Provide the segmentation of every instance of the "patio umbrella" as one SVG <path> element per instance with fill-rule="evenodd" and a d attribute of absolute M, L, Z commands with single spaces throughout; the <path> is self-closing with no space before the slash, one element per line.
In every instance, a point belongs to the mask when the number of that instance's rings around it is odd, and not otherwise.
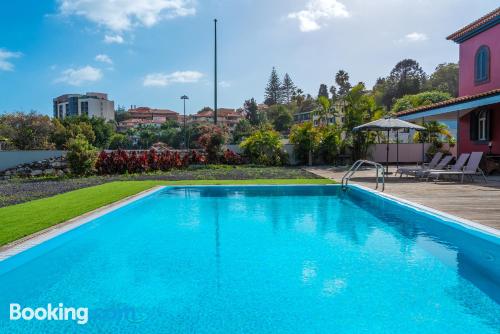
<path fill-rule="evenodd" d="M 408 129 L 412 129 L 420 131 L 425 129 L 424 127 L 408 122 L 395 118 L 390 118 L 386 117 L 355 127 L 352 131 L 387 131 L 386 151 L 386 174 L 388 174 L 389 146 L 389 136 L 391 131 L 396 131 L 397 141 L 397 165 L 399 168 L 399 130 Z"/>

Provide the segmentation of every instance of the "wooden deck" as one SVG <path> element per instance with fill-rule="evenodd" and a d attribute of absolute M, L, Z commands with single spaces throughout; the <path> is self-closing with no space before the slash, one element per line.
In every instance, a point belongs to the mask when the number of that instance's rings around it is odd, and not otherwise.
<path fill-rule="evenodd" d="M 469 182 L 462 184 L 458 182 L 443 181 L 435 182 L 430 181 L 428 182 L 420 181 L 413 178 L 401 178 L 392 176 L 386 177 L 385 193 L 423 205 L 500 230 L 500 177 L 490 177 L 488 184 L 478 179 L 473 182 Z M 345 172 L 343 169 L 336 169 L 324 167 L 310 167 L 306 169 L 315 174 L 341 182 L 340 181 Z M 350 182 L 371 188 L 374 188 L 375 170 L 366 170 L 357 172 Z"/>

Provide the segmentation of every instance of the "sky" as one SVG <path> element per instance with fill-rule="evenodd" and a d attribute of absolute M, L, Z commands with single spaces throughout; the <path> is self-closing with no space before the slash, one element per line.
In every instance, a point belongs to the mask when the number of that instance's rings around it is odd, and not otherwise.
<path fill-rule="evenodd" d="M 281 76 L 288 72 L 297 87 L 315 96 L 321 83 L 333 84 L 335 73 L 340 69 L 347 70 L 353 83 L 364 81 L 370 88 L 378 77 L 386 76 L 400 59 L 414 58 L 428 74 L 440 63 L 458 61 L 458 45 L 446 40 L 446 36 L 497 7 L 497 0 L 189 0 L 2 0 L 0 15 L 0 112 L 25 111 L 35 110 L 41 113 L 52 115 L 52 98 L 68 93 L 105 92 L 119 106 L 138 105 L 182 111 L 181 95 L 188 94 L 187 113 L 194 113 L 206 106 L 213 106 L 213 19 L 218 18 L 219 64 L 219 107 L 239 108 L 246 99 L 254 97 L 259 102 L 263 101 L 264 89 L 273 65 Z"/>

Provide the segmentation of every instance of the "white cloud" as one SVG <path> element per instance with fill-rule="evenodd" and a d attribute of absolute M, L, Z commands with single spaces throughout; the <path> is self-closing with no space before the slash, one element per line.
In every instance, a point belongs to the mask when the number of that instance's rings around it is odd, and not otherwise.
<path fill-rule="evenodd" d="M 104 26 L 112 31 L 120 31 L 129 30 L 135 26 L 144 26 L 149 27 L 154 25 L 163 19 L 187 16 L 196 14 L 195 4 L 195 0 L 59 0 L 59 9 L 62 15 L 74 15 L 83 17 L 90 21 Z"/>
<path fill-rule="evenodd" d="M 113 62 L 111 58 L 108 55 L 104 54 L 98 54 L 97 56 L 96 54 L 95 60 L 99 62 L 105 63 L 111 65 L 113 64 Z"/>
<path fill-rule="evenodd" d="M 111 44 L 115 43 L 116 44 L 120 44 L 124 43 L 124 40 L 122 36 L 117 34 L 118 35 L 107 35 L 107 33 L 104 37 L 104 42 L 107 44 Z"/>
<path fill-rule="evenodd" d="M 172 83 L 195 83 L 199 81 L 203 77 L 203 73 L 195 71 L 177 71 L 170 74 L 160 73 L 154 73 L 146 75 L 143 81 L 143 86 L 166 86 Z"/>
<path fill-rule="evenodd" d="M 12 71 L 14 70 L 14 66 L 10 61 L 10 59 L 22 57 L 22 53 L 20 52 L 15 52 L 9 51 L 5 49 L 0 48 L 0 71 Z"/>
<path fill-rule="evenodd" d="M 293 19 L 299 19 L 299 27 L 302 32 L 308 32 L 321 29 L 324 25 L 324 21 L 334 18 L 345 18 L 350 17 L 350 13 L 346 9 L 345 5 L 337 0 L 309 0 L 304 10 L 288 14 L 288 18 Z"/>
<path fill-rule="evenodd" d="M 100 69 L 90 66 L 86 66 L 79 68 L 71 68 L 63 71 L 58 79 L 55 80 L 55 82 L 60 82 L 75 86 L 79 86 L 85 83 L 99 81 L 102 77 L 102 73 Z"/>
<path fill-rule="evenodd" d="M 411 42 L 415 42 L 424 41 L 428 39 L 427 35 L 423 33 L 415 32 L 413 32 L 406 35 L 405 34 L 404 40 Z"/>
<path fill-rule="evenodd" d="M 225 88 L 230 88 L 232 85 L 232 83 L 228 81 L 220 81 L 219 84 L 220 87 Z"/>

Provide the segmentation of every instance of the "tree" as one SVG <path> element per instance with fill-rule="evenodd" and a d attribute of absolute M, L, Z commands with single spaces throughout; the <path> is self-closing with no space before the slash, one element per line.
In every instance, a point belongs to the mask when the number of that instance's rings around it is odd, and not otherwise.
<path fill-rule="evenodd" d="M 438 65 L 433 73 L 430 77 L 427 84 L 427 89 L 440 91 L 449 93 L 453 97 L 457 97 L 458 95 L 459 66 L 455 63 L 444 63 Z"/>
<path fill-rule="evenodd" d="M 115 126 L 111 123 L 106 121 L 102 118 L 93 117 L 89 120 L 95 135 L 95 139 L 92 145 L 98 148 L 104 149 L 108 147 L 112 136 L 116 131 Z"/>
<path fill-rule="evenodd" d="M 334 85 L 332 85 L 329 90 L 331 97 L 332 104 L 333 104 L 338 100 L 338 96 L 337 89 Z"/>
<path fill-rule="evenodd" d="M 90 175 L 93 171 L 97 156 L 97 152 L 93 146 L 89 143 L 86 137 L 82 134 L 78 134 L 75 138 L 71 138 L 68 142 L 67 146 L 68 148 L 68 152 L 66 156 L 70 168 L 73 174 L 78 175 Z"/>
<path fill-rule="evenodd" d="M 241 119 L 236 125 L 234 131 L 233 129 L 232 138 L 233 143 L 239 143 L 245 138 L 251 135 L 253 129 L 252 125 L 249 120 L 245 119 Z"/>
<path fill-rule="evenodd" d="M 222 147 L 226 142 L 228 136 L 226 130 L 218 126 L 214 125 L 204 125 L 200 128 L 202 133 L 198 140 L 199 145 L 204 148 L 207 153 L 208 157 L 208 161 L 212 163 L 218 163 L 222 154 Z"/>
<path fill-rule="evenodd" d="M 410 59 L 404 59 L 395 65 L 385 83 L 385 91 L 382 100 L 383 104 L 387 106 L 390 110 L 395 100 L 405 95 L 409 95 L 416 94 L 422 91 L 426 82 L 426 74 L 420 66 L 417 61 Z"/>
<path fill-rule="evenodd" d="M 328 97 L 322 96 L 322 95 L 318 97 L 318 105 L 320 107 L 316 109 L 316 113 L 319 117 L 319 121 L 321 124 L 326 123 L 327 126 L 328 124 L 328 119 L 331 111 L 330 106 L 331 108 L 331 103 Z"/>
<path fill-rule="evenodd" d="M 269 105 L 269 106 L 277 104 L 280 104 L 282 101 L 282 85 L 278 75 L 275 68 L 273 67 L 267 86 L 265 90 L 265 104 Z"/>
<path fill-rule="evenodd" d="M 251 124 L 255 126 L 259 124 L 260 122 L 259 114 L 258 110 L 258 106 L 254 98 L 245 101 L 244 106 L 244 111 L 247 119 Z"/>
<path fill-rule="evenodd" d="M 120 133 L 116 133 L 111 136 L 109 145 L 109 149 L 115 150 L 120 149 L 125 149 L 130 148 L 132 144 L 130 139 L 125 135 Z"/>
<path fill-rule="evenodd" d="M 306 122 L 294 125 L 291 130 L 290 137 L 290 142 L 294 144 L 294 150 L 299 160 L 303 163 L 309 163 L 309 165 L 312 165 L 312 158 L 313 154 L 318 147 L 321 141 L 321 133 L 318 127 L 314 127 L 313 122 Z"/>
<path fill-rule="evenodd" d="M 436 121 L 428 121 L 423 124 L 425 131 L 417 131 L 414 135 L 413 140 L 416 142 L 427 142 L 432 143 L 428 150 L 426 154 L 433 156 L 436 152 L 441 151 L 443 147 L 443 143 L 446 142 L 451 146 L 455 145 L 455 140 L 449 130 L 448 126 L 440 122 Z"/>
<path fill-rule="evenodd" d="M 321 84 L 318 93 L 318 98 L 321 97 L 326 97 L 328 99 L 329 97 L 328 88 L 326 84 Z"/>
<path fill-rule="evenodd" d="M 281 89 L 282 93 L 283 102 L 287 103 L 288 104 L 291 102 L 293 97 L 297 94 L 296 89 L 296 87 L 293 82 L 288 73 L 286 73 L 284 77 Z"/>
<path fill-rule="evenodd" d="M 373 140 L 372 136 L 364 132 L 353 132 L 352 129 L 357 126 L 379 118 L 383 116 L 384 112 L 375 102 L 373 95 L 366 94 L 366 87 L 362 84 L 358 84 L 349 91 L 345 97 L 345 102 L 343 130 L 346 138 L 346 143 L 351 146 L 351 150 L 354 160 L 365 158 L 366 156 L 369 145 Z"/>
<path fill-rule="evenodd" d="M 5 138 L 11 145 L 18 149 L 23 150 L 50 149 L 54 146 L 50 140 L 50 137 L 54 127 L 49 117 L 45 115 L 41 115 L 32 110 L 31 112 L 26 114 L 19 112 L 7 114 L 0 116 L 0 136 Z"/>
<path fill-rule="evenodd" d="M 279 133 L 271 129 L 262 128 L 256 131 L 239 145 L 244 150 L 244 154 L 249 158 L 251 162 L 256 164 L 273 166 L 282 165 L 286 159 L 282 151 L 283 144 L 281 142 Z"/>
<path fill-rule="evenodd" d="M 320 129 L 321 133 L 321 141 L 318 148 L 318 153 L 322 158 L 324 162 L 329 163 L 334 163 L 338 156 L 341 149 L 342 145 L 341 129 L 336 125 L 328 125 Z"/>
<path fill-rule="evenodd" d="M 447 100 L 451 98 L 450 94 L 446 92 L 434 91 L 429 91 L 411 95 L 406 95 L 396 100 L 391 110 L 394 113 L 409 109 L 441 102 Z"/>
<path fill-rule="evenodd" d="M 338 93 L 341 97 L 345 96 L 349 91 L 352 87 L 349 81 L 349 75 L 346 71 L 342 70 L 340 70 L 336 73 L 335 77 L 335 81 L 338 86 L 339 86 Z"/>
<path fill-rule="evenodd" d="M 276 130 L 280 132 L 284 132 L 289 130 L 293 122 L 293 118 L 292 113 L 288 108 L 283 105 L 274 105 L 269 108 L 267 112 L 269 121 L 270 121 L 274 128 Z"/>

